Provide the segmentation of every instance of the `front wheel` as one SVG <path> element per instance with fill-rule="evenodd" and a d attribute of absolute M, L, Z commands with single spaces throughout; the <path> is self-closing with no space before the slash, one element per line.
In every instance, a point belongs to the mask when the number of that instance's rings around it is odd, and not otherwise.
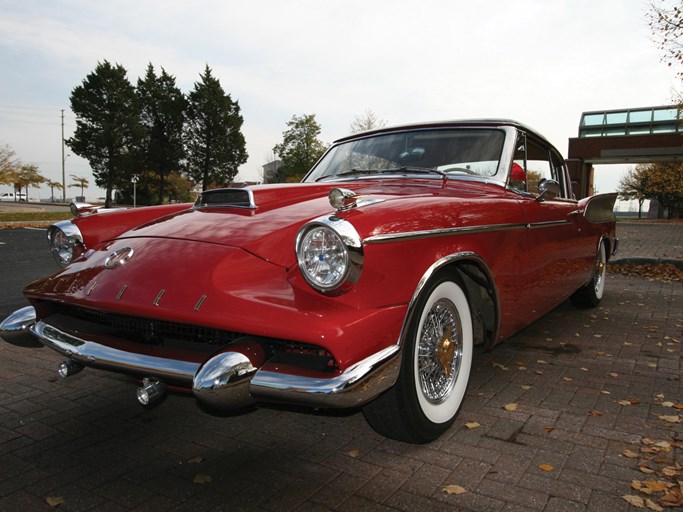
<path fill-rule="evenodd" d="M 381 434 L 401 441 L 421 443 L 433 441 L 448 429 L 453 422 L 462 403 L 468 383 L 472 360 L 473 344 L 472 320 L 468 301 L 457 275 L 453 272 L 443 271 L 433 279 L 417 302 L 415 312 L 408 329 L 399 376 L 395 386 L 364 408 L 365 417 L 372 427 Z"/>
<path fill-rule="evenodd" d="M 605 244 L 601 242 L 598 252 L 593 277 L 590 282 L 580 288 L 572 295 L 571 300 L 573 304 L 579 307 L 590 308 L 598 306 L 604 294 L 607 263 L 606 250 Z"/>

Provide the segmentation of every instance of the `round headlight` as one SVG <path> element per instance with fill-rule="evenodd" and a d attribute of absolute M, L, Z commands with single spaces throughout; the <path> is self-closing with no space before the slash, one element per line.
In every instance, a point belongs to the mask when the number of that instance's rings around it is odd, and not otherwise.
<path fill-rule="evenodd" d="M 326 226 L 316 225 L 303 232 L 300 238 L 297 249 L 298 264 L 303 275 L 310 285 L 319 290 L 324 291 L 334 290 L 344 282 L 349 270 L 349 254 L 347 248 L 339 234 L 334 230 Z"/>
<path fill-rule="evenodd" d="M 73 258 L 73 252 L 74 244 L 63 231 L 58 228 L 51 231 L 49 241 L 51 253 L 60 266 L 65 266 L 69 264 Z"/>
<path fill-rule="evenodd" d="M 83 247 L 83 239 L 80 230 L 74 224 L 69 221 L 63 221 L 52 225 L 48 229 L 47 234 L 50 250 L 53 256 L 59 265 L 64 267 L 70 263 L 74 258 L 82 253 Z"/>

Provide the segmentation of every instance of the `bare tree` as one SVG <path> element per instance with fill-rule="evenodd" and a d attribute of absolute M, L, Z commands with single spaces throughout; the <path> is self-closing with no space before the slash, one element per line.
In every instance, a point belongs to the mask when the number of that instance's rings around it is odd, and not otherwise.
<path fill-rule="evenodd" d="M 662 0 L 660 3 L 650 2 L 650 11 L 646 15 L 652 34 L 654 40 L 657 45 L 664 53 L 662 60 L 667 63 L 669 67 L 683 65 L 683 1 L 679 0 L 673 2 Z M 678 71 L 677 75 L 683 79 L 683 71 Z"/>
<path fill-rule="evenodd" d="M 356 116 L 353 122 L 351 123 L 350 128 L 351 133 L 357 133 L 382 128 L 386 126 L 386 121 L 378 117 L 371 109 L 367 109 L 364 114 Z"/>

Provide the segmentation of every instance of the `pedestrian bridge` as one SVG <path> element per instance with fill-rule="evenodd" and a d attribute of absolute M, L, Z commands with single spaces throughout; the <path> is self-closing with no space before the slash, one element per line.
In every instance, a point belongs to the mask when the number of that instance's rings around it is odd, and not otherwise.
<path fill-rule="evenodd" d="M 683 110 L 677 105 L 601 111 L 584 112 L 581 117 L 577 138 L 570 138 L 567 161 L 574 191 L 578 199 L 593 193 L 593 164 L 655 163 L 660 162 L 683 161 Z"/>

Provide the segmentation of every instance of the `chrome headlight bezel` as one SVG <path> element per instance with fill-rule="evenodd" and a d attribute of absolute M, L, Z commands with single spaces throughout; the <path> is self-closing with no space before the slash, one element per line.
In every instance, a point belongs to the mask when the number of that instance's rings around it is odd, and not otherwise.
<path fill-rule="evenodd" d="M 360 276 L 364 261 L 364 257 L 361 238 L 351 223 L 337 216 L 325 216 L 306 224 L 300 229 L 296 239 L 295 247 L 299 269 L 302 275 L 309 285 L 318 291 L 325 294 L 339 294 L 347 290 L 357 282 Z M 319 248 L 313 248 L 313 244 L 319 244 Z M 316 258 L 322 265 L 314 263 Z"/>
<path fill-rule="evenodd" d="M 78 227 L 70 221 L 62 221 L 49 226 L 47 230 L 47 235 L 50 251 L 54 258 L 61 267 L 66 267 L 76 257 L 83 253 L 85 248 L 83 242 L 83 237 Z"/>

